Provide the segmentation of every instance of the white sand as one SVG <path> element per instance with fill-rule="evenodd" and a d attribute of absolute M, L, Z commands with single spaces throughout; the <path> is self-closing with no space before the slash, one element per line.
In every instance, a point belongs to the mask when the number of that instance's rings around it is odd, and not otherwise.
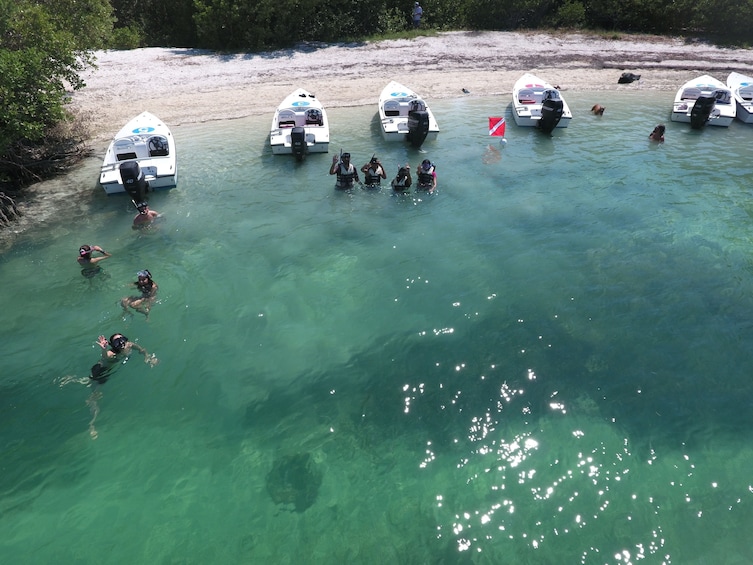
<path fill-rule="evenodd" d="M 700 43 L 647 35 L 625 36 L 620 41 L 579 34 L 556 34 L 509 32 L 449 32 L 430 37 L 357 44 L 320 45 L 308 44 L 295 49 L 257 54 L 223 54 L 187 49 L 152 48 L 98 53 L 98 68 L 85 74 L 87 87 L 74 95 L 73 107 L 83 112 L 91 122 L 96 142 L 107 141 L 128 120 L 146 109 L 172 126 L 264 114 L 271 115 L 279 102 L 297 87 L 314 92 L 327 108 L 376 104 L 379 93 L 389 80 L 399 80 L 429 100 L 463 96 L 462 89 L 470 90 L 469 96 L 508 95 L 521 73 L 530 71 L 565 90 L 593 91 L 641 89 L 674 91 L 684 82 L 700 74 L 710 74 L 723 81 L 731 70 L 753 75 L 753 49 L 723 49 Z M 625 70 L 641 75 L 641 81 L 619 86 L 617 79 Z M 593 101 L 605 103 L 605 96 L 595 96 Z"/>

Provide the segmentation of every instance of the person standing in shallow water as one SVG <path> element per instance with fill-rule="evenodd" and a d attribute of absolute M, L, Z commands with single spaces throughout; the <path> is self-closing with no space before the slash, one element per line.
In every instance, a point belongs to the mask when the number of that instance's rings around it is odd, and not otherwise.
<path fill-rule="evenodd" d="M 649 140 L 659 142 L 664 142 L 664 138 L 665 126 L 664 124 L 658 124 L 653 130 L 649 136 Z"/>
<path fill-rule="evenodd" d="M 82 267 L 81 273 L 85 278 L 90 278 L 99 273 L 103 269 L 97 264 L 100 262 L 112 256 L 111 254 L 103 250 L 100 246 L 94 245 L 88 245 L 86 244 L 79 247 L 79 255 L 77 259 L 78 264 Z M 92 255 L 93 251 L 102 254 L 94 258 Z"/>
<path fill-rule="evenodd" d="M 142 229 L 151 225 L 156 219 L 160 217 L 159 213 L 149 208 L 147 202 L 141 202 L 135 206 L 137 206 L 138 214 L 134 217 L 133 222 L 132 229 Z"/>
<path fill-rule="evenodd" d="M 361 183 L 358 175 L 358 171 L 350 161 L 350 153 L 341 153 L 339 159 L 337 155 L 333 156 L 332 164 L 329 173 L 331 175 L 337 174 L 336 188 L 343 190 L 347 190 L 353 188 L 354 182 Z"/>

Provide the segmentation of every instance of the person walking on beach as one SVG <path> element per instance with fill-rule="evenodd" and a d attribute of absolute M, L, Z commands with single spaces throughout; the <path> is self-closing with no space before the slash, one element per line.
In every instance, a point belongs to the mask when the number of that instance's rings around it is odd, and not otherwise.
<path fill-rule="evenodd" d="M 418 1 L 415 1 L 412 13 L 412 20 L 414 29 L 418 29 L 420 26 L 423 13 L 423 10 Z"/>
<path fill-rule="evenodd" d="M 99 246 L 86 244 L 80 246 L 77 261 L 82 268 L 81 273 L 85 278 L 90 278 L 102 271 L 102 267 L 96 264 L 112 256 L 111 254 L 105 251 Z M 102 255 L 95 257 L 91 256 L 93 252 L 97 252 Z"/>
<path fill-rule="evenodd" d="M 157 282 L 153 281 L 150 271 L 145 269 L 137 272 L 137 281 L 133 282 L 142 295 L 136 296 L 125 297 L 121 299 L 121 305 L 125 315 L 129 314 L 129 307 L 138 312 L 142 313 L 148 319 L 151 306 L 155 301 L 158 288 Z"/>
<path fill-rule="evenodd" d="M 153 223 L 156 218 L 162 217 L 159 213 L 149 208 L 147 202 L 141 202 L 136 205 L 138 213 L 134 218 L 133 221 L 132 229 L 142 229 L 147 227 Z"/>
<path fill-rule="evenodd" d="M 331 175 L 337 174 L 336 188 L 343 190 L 347 190 L 353 188 L 354 182 L 361 183 L 356 168 L 350 163 L 350 153 L 341 153 L 339 159 L 337 155 L 333 156 L 332 164 L 329 173 Z"/>

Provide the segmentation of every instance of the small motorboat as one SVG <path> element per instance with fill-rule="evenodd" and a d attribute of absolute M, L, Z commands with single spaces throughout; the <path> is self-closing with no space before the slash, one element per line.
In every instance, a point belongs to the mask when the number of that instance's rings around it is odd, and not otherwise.
<path fill-rule="evenodd" d="M 572 119 L 572 112 L 558 89 L 530 73 L 526 73 L 517 80 L 513 88 L 512 98 L 513 102 L 513 116 L 517 126 L 536 127 L 546 133 L 550 133 L 555 127 L 566 128 Z"/>
<path fill-rule="evenodd" d="M 410 89 L 392 80 L 381 92 L 378 103 L 378 108 L 383 138 L 387 141 L 408 141 L 415 147 L 420 147 L 425 140 L 436 140 L 439 128 L 433 114 L 423 99 Z"/>
<path fill-rule="evenodd" d="M 144 112 L 128 122 L 116 135 L 107 150 L 101 169 L 99 183 L 107 194 L 128 192 L 136 203 L 143 201 L 147 190 L 156 190 L 172 188 L 176 186 L 178 178 L 175 141 L 169 128 L 159 118 L 148 112 Z"/>
<path fill-rule="evenodd" d="M 274 113 L 270 131 L 270 143 L 273 154 L 294 154 L 297 160 L 302 160 L 307 153 L 328 153 L 329 141 L 329 125 L 326 113 L 321 103 L 314 95 L 303 89 L 298 89 L 292 93 L 281 102 Z"/>
<path fill-rule="evenodd" d="M 674 100 L 671 121 L 689 123 L 693 129 L 699 129 L 707 125 L 728 127 L 736 116 L 736 108 L 733 101 L 731 89 L 720 81 L 708 75 L 703 75 L 687 82 L 679 88 Z"/>
<path fill-rule="evenodd" d="M 736 106 L 736 118 L 745 123 L 753 123 L 753 78 L 736 72 L 731 72 L 727 79 L 727 87 L 731 90 Z"/>

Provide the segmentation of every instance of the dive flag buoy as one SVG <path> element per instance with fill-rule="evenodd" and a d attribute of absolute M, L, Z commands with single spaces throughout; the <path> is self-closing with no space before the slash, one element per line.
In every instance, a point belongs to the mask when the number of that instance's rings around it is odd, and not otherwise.
<path fill-rule="evenodd" d="M 489 136 L 495 136 L 504 137 L 505 131 L 506 126 L 504 117 L 489 117 Z"/>

